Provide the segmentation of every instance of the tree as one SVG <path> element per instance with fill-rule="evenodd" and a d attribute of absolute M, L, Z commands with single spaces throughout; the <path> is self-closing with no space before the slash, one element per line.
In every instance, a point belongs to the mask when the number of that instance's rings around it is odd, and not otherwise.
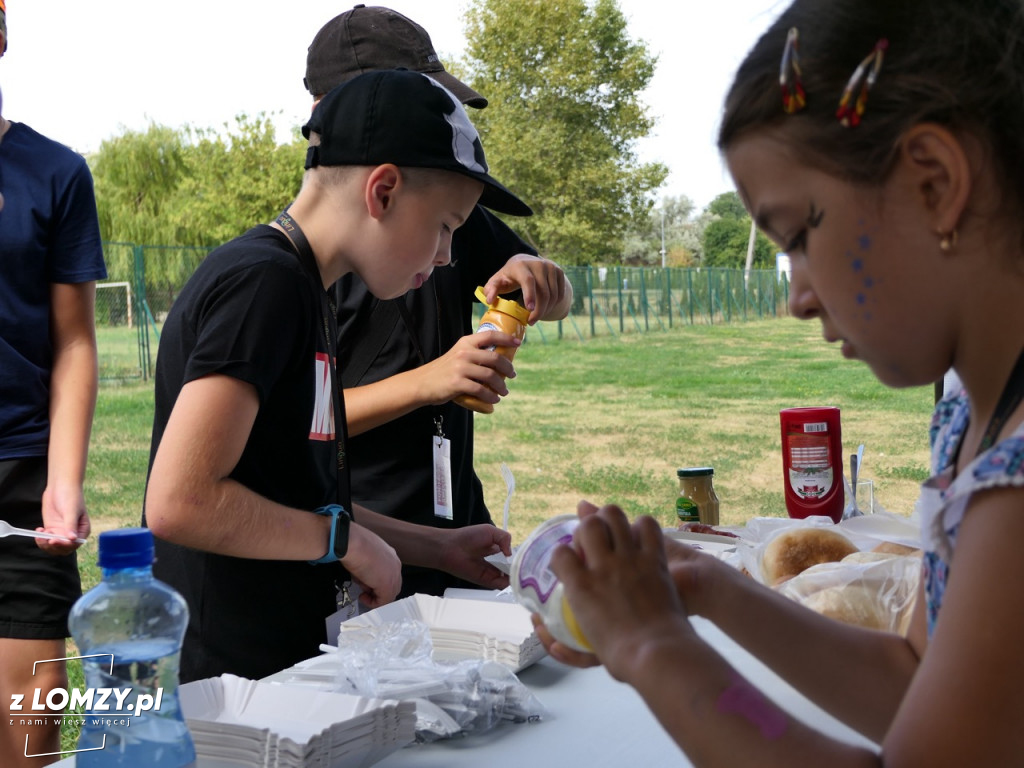
<path fill-rule="evenodd" d="M 94 177 L 103 239 L 141 244 L 215 246 L 276 215 L 294 197 L 301 182 L 306 143 L 296 131 L 290 143 L 278 146 L 270 117 L 262 113 L 254 117 L 239 114 L 233 126 L 225 125 L 222 131 L 188 126 L 177 129 L 153 124 L 144 132 L 129 132 L 104 142 L 90 161 Z"/>
<path fill-rule="evenodd" d="M 651 196 L 668 174 L 663 164 L 641 164 L 636 157 L 635 142 L 651 130 L 653 122 L 638 97 L 652 77 L 655 63 L 643 44 L 629 39 L 625 19 L 614 0 L 567 0 L 555 3 L 544 0 L 475 0 L 467 15 L 467 51 L 459 67 L 474 87 L 490 99 L 490 107 L 472 116 L 484 139 L 488 159 L 496 175 L 534 207 L 535 215 L 512 225 L 541 252 L 566 264 L 609 263 L 619 259 L 626 231 L 641 227 L 652 206 Z"/>
<path fill-rule="evenodd" d="M 738 194 L 734 191 L 730 191 L 719 195 L 709 203 L 707 208 L 708 212 L 721 218 L 740 219 L 749 218 L 746 210 Z"/>
<path fill-rule="evenodd" d="M 686 236 L 692 223 L 690 219 L 694 208 L 693 202 L 684 195 L 676 197 L 668 196 L 651 209 L 639 228 L 631 229 L 625 237 L 622 259 L 623 264 L 646 266 L 660 266 L 662 262 L 661 250 L 664 241 L 666 266 L 687 266 L 694 260 L 693 251 L 687 247 Z"/>
<path fill-rule="evenodd" d="M 135 243 L 167 243 L 173 240 L 173 229 L 167 212 L 174 200 L 185 173 L 184 147 L 180 133 L 166 126 L 151 124 L 145 132 L 130 131 L 102 143 L 99 150 L 90 159 L 95 188 L 101 236 L 105 241 Z M 133 267 L 131 263 L 108 265 L 110 274 L 131 274 Z M 108 255 L 123 260 L 132 258 L 128 251 L 117 251 Z"/>
<path fill-rule="evenodd" d="M 222 132 L 206 129 L 190 128 L 185 156 L 186 173 L 179 189 L 179 202 L 174 223 L 180 242 L 211 247 L 228 241 L 256 224 L 270 221 L 287 206 L 295 196 L 301 184 L 307 142 L 295 131 L 289 144 L 278 145 L 270 116 L 262 113 L 254 117 L 243 114 L 236 117 L 234 126 L 225 125 Z"/>
<path fill-rule="evenodd" d="M 102 239 L 106 241 L 172 247 L 146 262 L 147 285 L 181 286 L 203 253 L 172 248 L 220 245 L 257 223 L 269 221 L 292 200 L 301 182 L 306 142 L 295 133 L 290 144 L 277 145 L 271 120 L 262 113 L 254 118 L 241 115 L 221 132 L 187 126 L 177 129 L 153 124 L 144 132 L 130 131 L 104 142 L 90 161 L 94 178 Z M 109 274 L 133 274 L 130 249 L 107 249 Z"/>
<path fill-rule="evenodd" d="M 708 206 L 706 210 L 712 219 L 703 230 L 703 265 L 717 267 L 744 268 L 750 235 L 751 220 L 735 191 L 718 195 Z M 756 233 L 752 266 L 759 269 L 774 268 L 774 255 L 777 249 L 761 232 Z"/>

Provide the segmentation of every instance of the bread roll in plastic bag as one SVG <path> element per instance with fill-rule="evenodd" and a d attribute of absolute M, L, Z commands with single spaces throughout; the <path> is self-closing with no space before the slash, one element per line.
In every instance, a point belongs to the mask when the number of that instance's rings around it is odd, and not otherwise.
<path fill-rule="evenodd" d="M 878 558 L 864 558 L 865 553 L 857 553 L 839 562 L 825 563 L 811 567 L 780 585 L 777 591 L 822 614 L 854 625 L 906 635 L 918 592 L 921 570 L 921 558 L 916 556 L 889 556 Z"/>

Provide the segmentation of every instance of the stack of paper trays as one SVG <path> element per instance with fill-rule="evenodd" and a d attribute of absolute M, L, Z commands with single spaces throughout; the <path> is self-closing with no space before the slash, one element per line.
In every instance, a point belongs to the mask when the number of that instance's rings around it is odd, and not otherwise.
<path fill-rule="evenodd" d="M 414 740 L 416 717 L 415 703 L 370 699 L 356 696 L 254 681 L 229 675 L 187 683 L 179 688 L 181 706 L 194 742 L 200 765 L 211 768 L 243 765 L 282 768 L 298 767 L 361 768 L 375 763 Z"/>
<path fill-rule="evenodd" d="M 341 632 L 355 628 L 379 626 L 387 623 L 408 620 L 423 622 L 429 628 L 435 661 L 456 661 L 475 659 L 498 662 L 516 672 L 532 664 L 544 656 L 546 652 L 534 630 L 527 609 L 517 603 L 445 598 L 421 594 L 416 594 L 355 617 L 341 624 Z"/>

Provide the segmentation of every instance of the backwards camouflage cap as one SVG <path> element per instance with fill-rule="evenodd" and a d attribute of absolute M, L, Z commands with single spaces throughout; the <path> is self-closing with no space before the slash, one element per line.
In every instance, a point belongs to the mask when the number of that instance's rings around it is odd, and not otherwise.
<path fill-rule="evenodd" d="M 0 0 L 0 33 L 3 37 L 4 41 L 3 49 L 0 50 L 0 54 L 6 51 L 7 47 L 6 11 L 5 0 Z"/>

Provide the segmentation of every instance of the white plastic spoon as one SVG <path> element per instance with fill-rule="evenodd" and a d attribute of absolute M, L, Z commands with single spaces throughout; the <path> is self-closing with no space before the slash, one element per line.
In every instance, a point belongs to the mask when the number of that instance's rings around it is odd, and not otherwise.
<path fill-rule="evenodd" d="M 38 532 L 13 526 L 5 521 L 0 520 L 0 538 L 12 535 L 19 535 L 28 536 L 33 538 L 52 539 L 66 542 L 70 541 L 66 537 L 55 534 L 44 532 Z M 87 540 L 79 538 L 75 538 L 75 543 L 84 544 Z"/>

